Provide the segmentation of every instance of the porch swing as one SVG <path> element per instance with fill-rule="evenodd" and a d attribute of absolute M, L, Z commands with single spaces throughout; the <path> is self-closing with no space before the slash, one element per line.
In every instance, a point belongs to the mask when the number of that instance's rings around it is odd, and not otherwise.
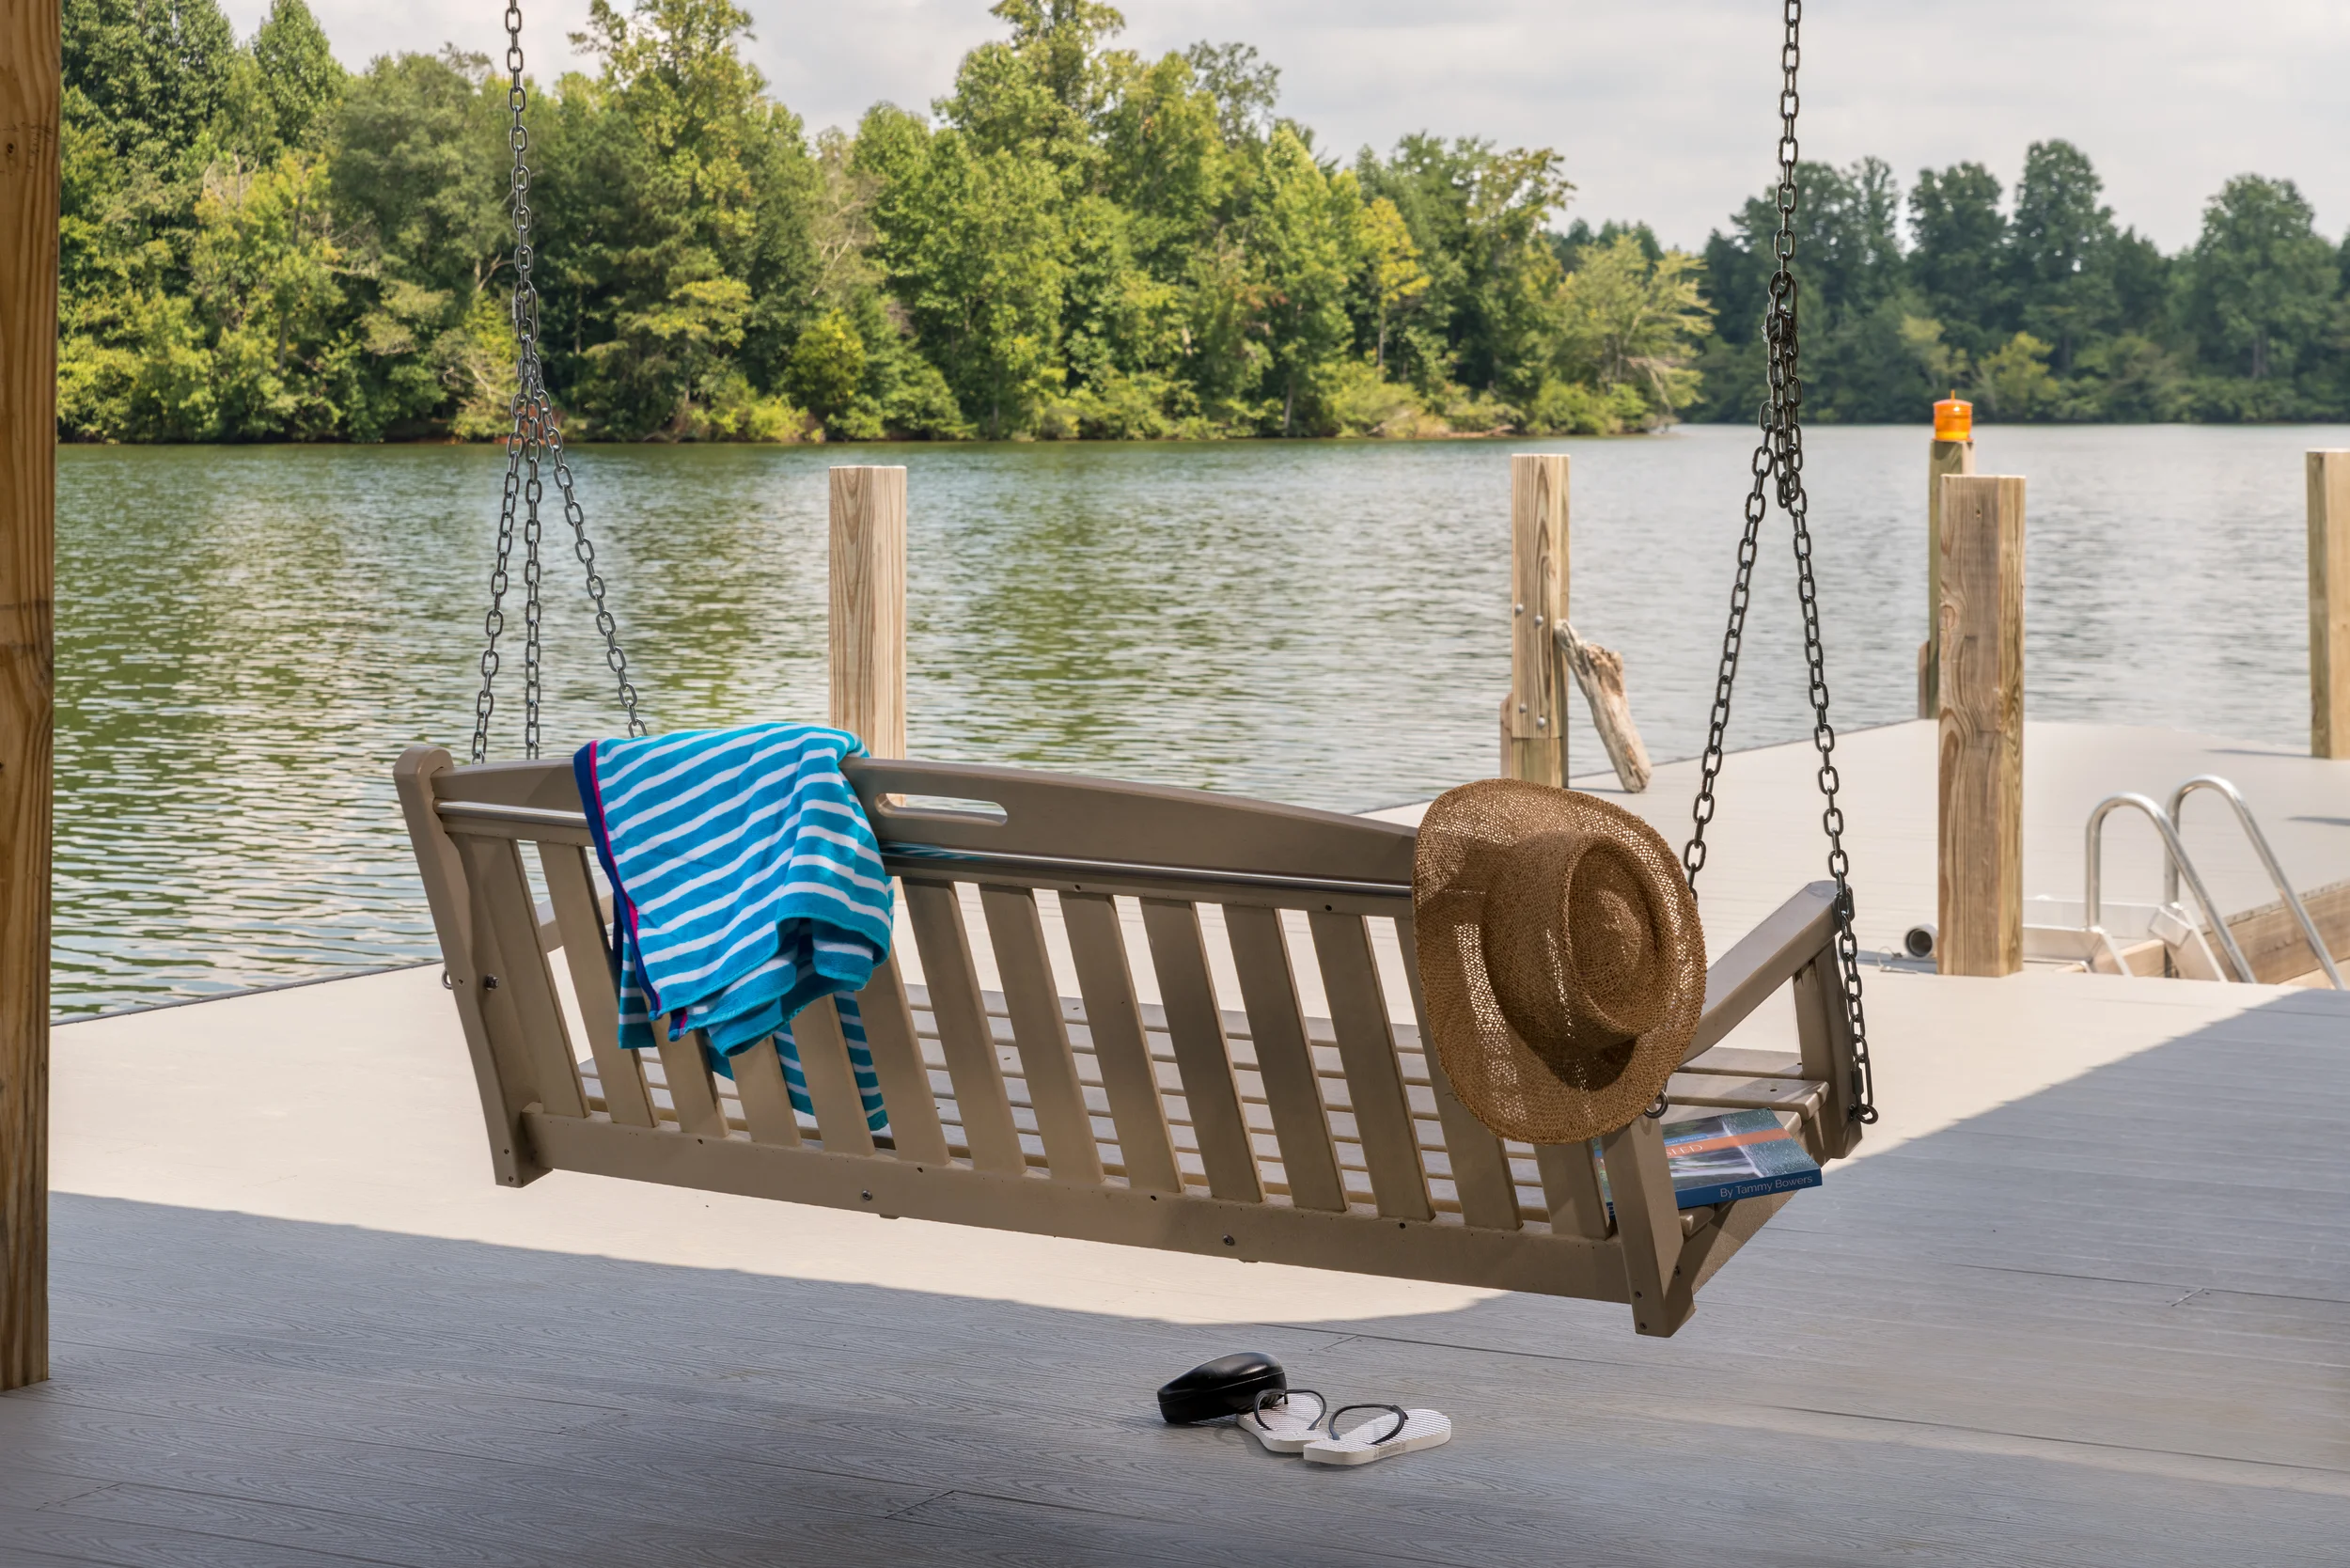
<path fill-rule="evenodd" d="M 573 769 L 539 757 L 540 474 L 554 476 L 631 736 L 645 733 L 538 360 L 519 11 L 508 7 L 519 374 L 470 764 L 420 745 L 399 760 L 396 781 L 480 1092 L 495 1179 L 518 1187 L 555 1168 L 957 1224 L 1627 1304 L 1638 1333 L 1669 1336 L 1692 1314 L 1696 1292 L 1789 1200 L 1785 1193 L 1678 1210 L 1660 1126 L 1664 1104 L 1778 1112 L 1822 1164 L 1850 1154 L 1873 1114 L 1801 469 L 1794 230 L 1800 0 L 1786 0 L 1777 252 L 1765 323 L 1769 381 L 1692 834 L 1676 873 L 1692 885 L 1703 865 L 1760 528 L 1772 485 L 1794 527 L 1831 876 L 1802 889 L 1705 969 L 1700 1008 L 1690 964 L 1670 1001 L 1694 1016 L 1650 1112 L 1555 1143 L 1504 1136 L 1454 1088 L 1417 959 L 1413 827 L 1198 792 L 989 766 L 854 758 L 843 766 L 900 885 L 923 984 L 887 956 L 856 999 L 886 1119 L 871 1128 L 834 1003 L 820 1000 L 792 1021 L 811 1112 L 796 1112 L 776 1052 L 748 1050 L 713 1076 L 693 1034 L 642 1054 L 620 1048 L 610 935 Z M 524 540 L 525 760 L 487 760 L 516 528 Z M 1781 986 L 1793 986 L 1798 1052 L 1726 1048 L 1724 1039 Z M 1221 1006 L 1206 931 L 1221 922 L 1243 1007 Z M 1047 945 L 1049 893 L 1080 994 L 1061 996 Z M 1160 1002 L 1140 1002 L 1128 915 L 1136 912 Z M 1310 952 L 1328 1016 L 1307 1016 L 1293 954 Z M 973 889 L 1000 990 L 984 990 L 965 892 Z M 1381 952 L 1391 933 L 1410 1004 L 1382 981 Z M 940 799 L 992 804 L 987 812 L 912 805 Z M 549 897 L 536 902 L 526 855 Z"/>

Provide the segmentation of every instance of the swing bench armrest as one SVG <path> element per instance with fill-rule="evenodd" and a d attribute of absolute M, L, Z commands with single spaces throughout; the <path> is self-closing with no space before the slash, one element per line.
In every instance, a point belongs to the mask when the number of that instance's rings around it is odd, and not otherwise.
<path fill-rule="evenodd" d="M 1722 1074 L 1717 1081 L 1730 1101 L 1800 1109 L 1811 1152 L 1823 1161 L 1848 1155 L 1859 1140 L 1860 1123 L 1852 1117 L 1855 1055 L 1836 958 L 1836 885 L 1824 880 L 1804 887 L 1761 922 L 1709 968 L 1706 1004 L 1684 1057 L 1684 1082 L 1688 1074 Z M 1743 1050 L 1706 1059 L 1733 1030 L 1792 980 L 1800 1055 L 1790 1057 Z M 1707 1097 L 1694 1092 L 1677 1096 L 1703 1103 Z M 1789 1080 L 1780 1090 L 1762 1079 Z"/>
<path fill-rule="evenodd" d="M 1805 886 L 1743 937 L 1708 969 L 1705 1006 L 1684 1059 L 1685 1064 L 1716 1045 L 1780 987 L 1833 947 L 1835 884 L 1824 881 Z"/>

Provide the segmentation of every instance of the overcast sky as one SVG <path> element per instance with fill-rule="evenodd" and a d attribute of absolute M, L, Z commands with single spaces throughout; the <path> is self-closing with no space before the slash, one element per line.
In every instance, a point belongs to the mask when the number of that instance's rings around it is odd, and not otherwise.
<path fill-rule="evenodd" d="M 2195 238 L 2203 203 L 2229 175 L 2249 171 L 2295 180 L 2331 237 L 2350 224 L 2350 0 L 1810 0 L 1806 18 L 1804 153 L 1841 164 L 1870 152 L 1888 158 L 1906 184 L 1919 167 L 1977 159 L 2010 184 L 2032 139 L 2068 137 L 2092 157 L 2118 216 L 2173 250 Z M 1418 130 L 1559 148 L 1578 191 L 1570 215 L 1649 219 L 1667 242 L 1694 246 L 1771 172 L 1779 5 L 1764 0 L 1127 0 L 1125 44 L 1154 55 L 1201 39 L 1249 41 L 1282 71 L 1283 110 L 1315 128 L 1324 149 L 1348 152 Z M 876 100 L 920 107 L 947 90 L 961 54 L 999 31 L 985 0 L 744 0 L 757 21 L 751 53 L 779 96 L 816 128 L 853 123 Z M 376 53 L 456 43 L 492 53 L 502 46 L 496 0 L 309 0 L 346 64 L 360 69 Z M 533 73 L 548 79 L 574 59 L 563 37 L 586 13 L 586 0 L 536 0 L 526 6 Z M 269 0 L 227 0 L 242 34 L 256 26 Z"/>

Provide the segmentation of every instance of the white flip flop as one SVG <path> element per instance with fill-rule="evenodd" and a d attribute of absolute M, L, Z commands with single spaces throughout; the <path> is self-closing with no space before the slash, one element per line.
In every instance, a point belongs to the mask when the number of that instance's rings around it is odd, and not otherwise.
<path fill-rule="evenodd" d="M 1321 1421 L 1328 1410 L 1325 1399 L 1315 1390 L 1302 1388 L 1287 1390 L 1265 1389 L 1259 1394 L 1256 1407 L 1239 1417 L 1237 1425 L 1273 1453 L 1292 1454 L 1302 1451 L 1314 1437 Z M 1316 1410 L 1311 1419 L 1305 1419 L 1287 1404 L 1289 1397 L 1293 1394 L 1311 1396 L 1316 1403 Z"/>
<path fill-rule="evenodd" d="M 1429 1409 L 1409 1409 L 1387 1403 L 1348 1405 L 1329 1414 L 1329 1435 L 1308 1441 L 1300 1451 L 1308 1463 L 1351 1466 L 1442 1445 L 1451 1436 L 1451 1421 L 1440 1412 Z M 1355 1408 L 1384 1412 L 1342 1435 L 1337 1431 L 1337 1418 Z"/>

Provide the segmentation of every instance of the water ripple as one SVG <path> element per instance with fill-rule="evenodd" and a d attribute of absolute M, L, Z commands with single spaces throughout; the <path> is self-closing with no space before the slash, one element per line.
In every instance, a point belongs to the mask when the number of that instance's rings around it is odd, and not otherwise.
<path fill-rule="evenodd" d="M 60 455 L 55 1005 L 67 1015 L 437 955 L 390 787 L 390 762 L 413 742 L 465 743 L 501 456 L 482 448 L 66 448 Z M 919 755 L 1072 768 L 1357 809 L 1418 797 L 1491 769 L 1505 666 L 1507 447 L 1454 444 L 857 448 L 853 459 L 911 467 L 910 739 Z M 2030 475 L 2029 700 L 2035 716 L 2154 722 L 2297 745 L 2307 725 L 2301 450 L 2350 443 L 2343 430 L 1992 430 L 1982 465 Z M 575 463 L 650 717 L 661 728 L 824 715 L 825 450 L 585 448 Z M 1700 745 L 1747 463 L 1743 431 L 1700 429 L 1662 439 L 1551 444 L 1574 453 L 1573 597 L 1578 630 L 1627 655 L 1636 713 L 1660 760 Z M 1923 614 L 1922 434 L 1907 430 L 1827 430 L 1810 437 L 1819 562 L 1839 721 L 1848 727 L 1908 716 Z M 1778 534 L 1765 553 L 1732 739 L 1747 745 L 1808 731 L 1787 551 Z M 603 664 L 560 542 L 549 566 L 549 747 L 610 729 Z"/>

